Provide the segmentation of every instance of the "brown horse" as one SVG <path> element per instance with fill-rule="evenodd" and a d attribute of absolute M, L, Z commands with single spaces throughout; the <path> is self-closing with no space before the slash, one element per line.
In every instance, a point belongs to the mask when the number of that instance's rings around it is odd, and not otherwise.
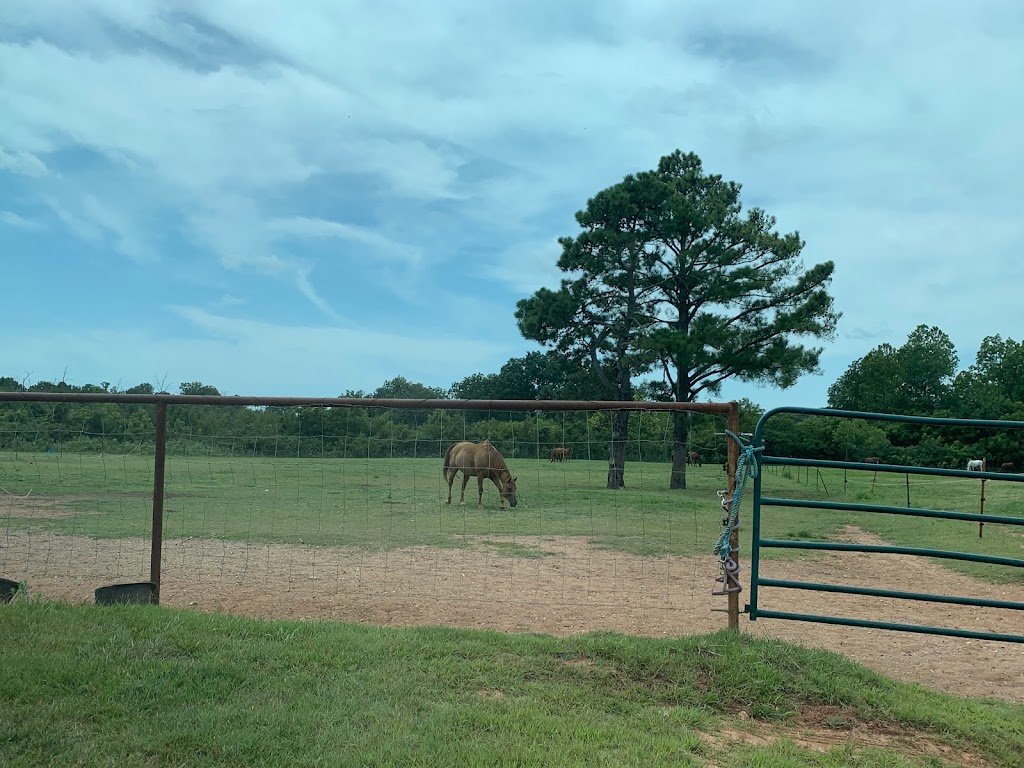
<path fill-rule="evenodd" d="M 448 496 L 446 504 L 451 504 L 452 485 L 456 475 L 461 469 L 463 476 L 460 497 L 460 504 L 464 504 L 464 494 L 470 476 L 477 476 L 479 494 L 478 507 L 482 508 L 483 480 L 488 477 L 497 487 L 499 494 L 499 508 L 505 510 L 504 503 L 507 498 L 510 506 L 514 508 L 517 504 L 516 491 L 516 478 L 513 477 L 500 453 L 487 439 L 480 443 L 476 443 L 465 441 L 453 444 L 446 453 L 444 460 L 443 473 L 448 486 Z"/>
<path fill-rule="evenodd" d="M 1015 464 L 1012 462 L 1003 462 L 1000 467 L 1000 473 L 1013 473 L 1015 470 Z"/>
<path fill-rule="evenodd" d="M 687 464 L 692 465 L 702 466 L 702 462 L 700 453 L 695 451 L 689 451 L 687 454 Z"/>
<path fill-rule="evenodd" d="M 870 456 L 864 459 L 864 463 L 875 464 L 880 464 L 880 457 Z"/>
<path fill-rule="evenodd" d="M 550 455 L 550 462 L 558 462 L 569 461 L 571 456 L 571 448 L 557 447 L 551 450 Z"/>

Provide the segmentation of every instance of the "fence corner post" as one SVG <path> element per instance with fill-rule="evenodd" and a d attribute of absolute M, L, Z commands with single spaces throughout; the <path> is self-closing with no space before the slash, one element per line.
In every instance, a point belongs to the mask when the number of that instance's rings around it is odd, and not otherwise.
<path fill-rule="evenodd" d="M 734 499 L 737 481 L 736 470 L 739 459 L 739 446 L 735 440 L 727 440 L 729 469 L 728 498 Z M 727 596 L 728 628 L 739 633 L 739 591 L 730 591 Z M 740 421 L 739 404 L 733 400 L 730 404 L 728 419 L 728 428 L 735 435 L 740 435 Z M 739 533 L 735 526 L 731 532 L 729 544 L 731 556 L 735 557 L 738 567 L 739 561 Z"/>
<path fill-rule="evenodd" d="M 163 522 L 165 487 L 166 444 L 166 420 L 167 406 L 166 402 L 160 401 L 156 403 L 153 489 L 150 576 L 150 580 L 155 584 L 154 601 L 159 605 L 160 597 L 163 531 Z"/>

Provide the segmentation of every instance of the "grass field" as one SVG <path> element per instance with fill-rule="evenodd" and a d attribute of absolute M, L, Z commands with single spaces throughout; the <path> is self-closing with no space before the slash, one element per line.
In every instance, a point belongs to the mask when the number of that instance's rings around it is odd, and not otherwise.
<path fill-rule="evenodd" d="M 400 630 L 321 622 L 265 622 L 152 607 L 81 607 L 19 601 L 0 608 L 0 764 L 10 767 L 144 765 L 175 766 L 559 766 L 594 765 L 762 767 L 801 766 L 1024 766 L 1024 706 L 958 698 L 890 681 L 834 654 L 726 633 L 671 640 L 639 639 L 604 632 L 568 638 L 431 628 Z"/>
<path fill-rule="evenodd" d="M 605 489 L 606 463 L 586 460 L 554 465 L 546 460 L 509 460 L 518 478 L 520 504 L 500 513 L 493 484 L 484 486 L 484 509 L 477 509 L 475 479 L 468 484 L 466 506 L 457 504 L 461 477 L 455 481 L 452 506 L 443 503 L 447 494 L 438 459 L 347 459 L 190 458 L 168 457 L 165 536 L 322 545 L 351 545 L 370 550 L 386 550 L 413 545 L 458 546 L 466 535 L 588 536 L 600 547 L 647 555 L 708 553 L 721 530 L 722 511 L 716 493 L 727 481 L 718 464 L 689 468 L 687 491 L 667 491 L 668 464 L 634 462 L 627 466 L 626 489 L 613 492 Z M 150 535 L 153 459 L 141 456 L 101 456 L 86 454 L 6 454 L 0 454 L 0 526 L 45 528 L 52 531 L 106 538 Z M 989 525 L 980 539 L 977 524 L 886 515 L 766 508 L 761 533 L 768 538 L 827 540 L 852 524 L 897 544 L 1024 558 L 1024 528 Z M 973 512 L 979 510 L 980 480 L 912 477 L 908 489 L 904 475 L 767 467 L 763 477 L 765 494 L 795 498 L 824 498 L 906 506 L 908 493 L 914 507 Z M 1024 517 L 1024 483 L 987 482 L 986 513 Z M 951 568 L 996 582 L 1024 582 L 1024 569 L 944 561 Z M 750 484 L 741 507 L 743 552 L 750 552 Z M 762 550 L 765 557 L 814 557 L 806 552 Z M 508 555 L 538 556 L 526 548 L 503 545 Z"/>

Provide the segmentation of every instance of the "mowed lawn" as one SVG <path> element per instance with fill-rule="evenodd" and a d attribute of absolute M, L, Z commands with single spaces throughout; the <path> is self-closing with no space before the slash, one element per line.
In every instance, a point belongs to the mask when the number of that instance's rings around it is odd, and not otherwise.
<path fill-rule="evenodd" d="M 164 537 L 194 537 L 331 546 L 345 545 L 380 551 L 413 545 L 460 546 L 466 536 L 585 536 L 601 547 L 648 555 L 709 553 L 720 533 L 723 513 L 717 493 L 728 482 L 718 463 L 688 468 L 688 488 L 683 491 L 668 491 L 669 463 L 628 462 L 625 489 L 607 490 L 605 460 L 574 460 L 568 463 L 509 458 L 509 465 L 518 478 L 519 506 L 499 511 L 495 486 L 486 481 L 482 509 L 478 509 L 475 477 L 466 488 L 466 505 L 458 504 L 461 476 L 454 483 L 452 505 L 446 505 L 447 487 L 441 475 L 441 458 L 321 459 L 168 456 Z M 138 455 L 46 454 L 0 453 L 0 525 L 108 538 L 151 535 L 152 458 Z M 853 525 L 896 544 L 1024 558 L 1024 527 L 988 525 L 982 538 L 975 523 L 872 514 L 771 507 L 764 510 L 761 535 L 768 538 L 826 541 Z M 973 479 L 910 477 L 882 473 L 766 467 L 762 476 L 765 495 L 896 505 L 928 508 L 970 512 L 979 510 L 981 484 Z M 1024 483 L 988 481 L 985 488 L 985 513 L 1024 518 Z M 996 582 L 1024 582 L 1024 569 L 942 561 L 946 566 Z M 752 481 L 747 484 L 741 507 L 741 554 L 750 553 Z M 764 557 L 814 557 L 806 552 L 763 550 Z"/>

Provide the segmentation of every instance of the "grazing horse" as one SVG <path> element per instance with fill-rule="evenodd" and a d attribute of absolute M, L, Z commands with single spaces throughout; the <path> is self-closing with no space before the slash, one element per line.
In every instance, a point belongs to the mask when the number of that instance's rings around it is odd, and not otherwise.
<path fill-rule="evenodd" d="M 967 461 L 967 470 L 972 471 L 981 471 L 983 468 L 983 460 L 972 460 Z"/>
<path fill-rule="evenodd" d="M 1000 472 L 1005 473 L 1013 473 L 1015 470 L 1015 464 L 1012 462 L 1003 462 L 1000 467 Z"/>
<path fill-rule="evenodd" d="M 516 479 L 512 475 L 499 451 L 487 439 L 481 443 L 476 443 L 465 441 L 456 443 L 449 447 L 444 459 L 443 473 L 448 486 L 448 496 L 446 504 L 451 504 L 452 485 L 456 475 L 461 469 L 463 476 L 460 497 L 460 504 L 464 504 L 464 494 L 470 476 L 477 476 L 479 494 L 477 507 L 482 508 L 483 482 L 485 478 L 491 479 L 499 491 L 499 508 L 505 510 L 504 503 L 507 498 L 510 506 L 514 508 L 517 504 L 516 491 Z"/>
<path fill-rule="evenodd" d="M 558 462 L 569 461 L 571 456 L 571 448 L 557 447 L 551 450 L 550 455 L 550 462 Z"/>
<path fill-rule="evenodd" d="M 864 459 L 864 463 L 875 464 L 881 464 L 880 457 L 870 456 Z"/>
<path fill-rule="evenodd" d="M 687 454 L 687 465 L 693 465 L 702 466 L 700 453 L 695 451 L 689 451 Z"/>

